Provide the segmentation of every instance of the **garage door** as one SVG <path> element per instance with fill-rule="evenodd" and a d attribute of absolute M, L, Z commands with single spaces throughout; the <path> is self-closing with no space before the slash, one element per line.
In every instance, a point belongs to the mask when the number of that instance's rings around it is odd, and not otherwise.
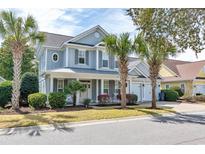
<path fill-rule="evenodd" d="M 205 85 L 196 85 L 195 93 L 198 93 L 205 94 Z"/>
<path fill-rule="evenodd" d="M 138 97 L 138 101 L 142 101 L 141 96 L 142 96 L 141 92 L 142 94 L 141 85 L 140 83 L 132 83 L 131 86 L 131 92 L 132 94 L 136 94 Z"/>
<path fill-rule="evenodd" d="M 143 100 L 146 101 L 151 101 L 152 99 L 152 90 L 151 92 L 152 89 L 151 84 L 144 84 L 144 96 Z"/>

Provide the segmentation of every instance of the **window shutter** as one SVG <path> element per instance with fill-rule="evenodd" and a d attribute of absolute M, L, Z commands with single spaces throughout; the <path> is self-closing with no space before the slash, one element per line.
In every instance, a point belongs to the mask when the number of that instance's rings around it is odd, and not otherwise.
<path fill-rule="evenodd" d="M 89 65 L 89 51 L 86 51 L 86 64 Z"/>
<path fill-rule="evenodd" d="M 111 54 L 109 54 L 109 67 L 110 69 L 114 69 L 114 65 L 115 61 L 114 56 Z"/>
<path fill-rule="evenodd" d="M 99 68 L 102 67 L 102 51 L 99 51 Z"/>
<path fill-rule="evenodd" d="M 53 89 L 54 87 L 53 92 L 57 92 L 57 80 L 58 79 L 54 78 L 53 87 Z"/>
<path fill-rule="evenodd" d="M 75 51 L 75 64 L 78 64 L 78 52 L 79 52 L 77 48 Z"/>

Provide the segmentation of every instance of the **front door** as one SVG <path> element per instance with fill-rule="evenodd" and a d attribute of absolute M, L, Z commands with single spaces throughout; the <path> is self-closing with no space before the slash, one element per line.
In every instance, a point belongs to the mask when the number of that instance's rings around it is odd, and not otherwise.
<path fill-rule="evenodd" d="M 85 86 L 86 90 L 84 92 L 80 92 L 80 102 L 81 102 L 85 101 L 83 100 L 88 98 L 91 99 L 91 85 L 90 81 L 85 80 L 87 81 L 81 80 L 83 81 L 79 81 Z"/>

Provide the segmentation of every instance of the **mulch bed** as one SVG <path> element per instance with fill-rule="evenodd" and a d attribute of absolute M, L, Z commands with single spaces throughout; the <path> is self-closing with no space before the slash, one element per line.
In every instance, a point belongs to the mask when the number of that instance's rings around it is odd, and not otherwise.
<path fill-rule="evenodd" d="M 88 108 L 86 108 L 82 106 L 77 106 L 75 107 L 67 107 L 60 109 L 53 109 L 47 108 L 36 110 L 33 109 L 28 107 L 22 107 L 18 110 L 17 111 L 10 109 L 12 108 L 0 109 L 0 115 L 9 115 L 24 114 L 30 114 L 41 113 L 56 112 L 61 112 L 76 111 L 86 110 Z"/>

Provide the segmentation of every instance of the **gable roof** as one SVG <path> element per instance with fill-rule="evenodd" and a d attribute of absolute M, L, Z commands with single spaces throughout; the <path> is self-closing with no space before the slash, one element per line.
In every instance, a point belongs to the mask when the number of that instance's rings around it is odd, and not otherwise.
<path fill-rule="evenodd" d="M 96 26 L 91 28 L 81 33 L 73 38 L 66 41 L 65 43 L 67 43 L 72 42 L 72 43 L 90 34 L 98 29 L 104 33 L 106 35 L 108 35 L 108 32 L 103 29 L 100 25 L 98 25 Z"/>
<path fill-rule="evenodd" d="M 73 38 L 73 36 L 69 36 L 65 35 L 57 34 L 47 32 L 43 32 L 45 35 L 45 39 L 44 46 L 60 47 L 61 47 L 64 42 L 69 40 Z"/>
<path fill-rule="evenodd" d="M 186 61 L 176 60 L 170 59 L 166 59 L 168 60 L 165 60 L 163 64 L 168 67 L 168 68 L 174 72 L 178 75 L 179 75 L 178 68 L 177 70 L 177 65 L 185 64 L 190 63 L 192 62 Z"/>
<path fill-rule="evenodd" d="M 178 76 L 176 77 L 168 77 L 163 79 L 164 82 L 176 81 L 187 80 L 191 80 L 195 79 L 202 68 L 204 65 L 205 67 L 205 60 L 201 61 L 191 62 L 185 62 L 183 60 L 180 64 L 179 62 L 176 66 L 175 59 L 173 62 L 175 63 L 174 70 L 178 72 Z"/>

